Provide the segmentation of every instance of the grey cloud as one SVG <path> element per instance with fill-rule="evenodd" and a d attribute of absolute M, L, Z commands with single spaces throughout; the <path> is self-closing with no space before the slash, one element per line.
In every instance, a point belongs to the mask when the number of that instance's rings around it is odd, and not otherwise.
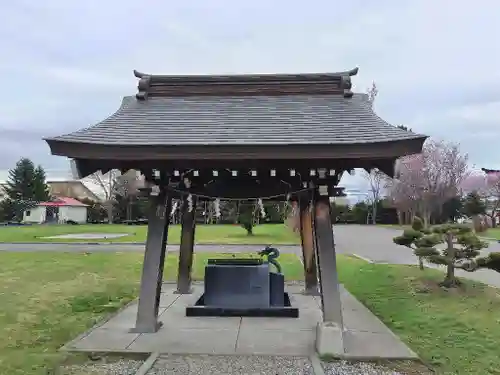
<path fill-rule="evenodd" d="M 490 103 L 500 102 L 500 74 L 495 70 L 500 64 L 500 48 L 487 37 L 500 34 L 500 3 L 483 0 L 472 2 L 417 0 L 398 2 L 393 0 L 336 2 L 322 0 L 308 6 L 302 1 L 241 1 L 213 0 L 209 2 L 119 1 L 90 0 L 78 3 L 59 0 L 47 0 L 42 3 L 22 0 L 3 4 L 0 31 L 2 50 L 9 52 L 0 61 L 4 89 L 0 93 L 0 168 L 8 168 L 26 151 L 34 159 L 55 170 L 66 168 L 66 159 L 51 156 L 41 137 L 75 130 L 98 121 L 116 110 L 123 96 L 135 92 L 136 81 L 132 75 L 132 68 L 148 72 L 178 74 L 331 71 L 360 67 L 360 75 L 354 79 L 355 90 L 364 91 L 374 79 L 380 90 L 375 107 L 380 116 L 395 124 L 403 123 L 432 136 L 460 141 L 474 163 L 500 166 L 500 157 L 491 153 L 500 134 L 497 124 L 500 114 L 500 107 Z M 348 177 L 342 179 L 349 185 L 365 188 L 361 177 Z M 470 116 L 472 106 L 476 114 Z"/>

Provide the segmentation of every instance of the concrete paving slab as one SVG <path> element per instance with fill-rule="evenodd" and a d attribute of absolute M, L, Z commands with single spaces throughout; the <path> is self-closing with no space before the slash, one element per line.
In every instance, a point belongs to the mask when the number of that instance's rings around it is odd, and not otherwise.
<path fill-rule="evenodd" d="M 115 328 L 117 329 L 105 329 L 97 328 L 90 332 L 90 333 L 68 347 L 67 350 L 103 352 L 121 352 L 126 351 L 127 347 L 136 339 L 138 338 L 139 334 L 129 333 L 128 329 Z"/>
<path fill-rule="evenodd" d="M 317 323 L 321 321 L 320 298 L 301 294 L 303 286 L 295 283 L 286 287 L 293 304 L 299 308 L 299 318 L 255 318 L 185 317 L 185 307 L 196 302 L 203 291 L 203 284 L 195 283 L 193 295 L 174 295 L 175 284 L 164 284 L 160 304 L 159 319 L 164 325 L 157 333 L 147 334 L 135 334 L 127 332 L 135 323 L 137 304 L 130 305 L 104 323 L 95 327 L 88 332 L 67 345 L 65 349 L 75 351 L 144 352 L 155 352 L 177 354 L 213 354 L 226 355 L 230 354 L 295 355 L 310 355 L 315 349 Z M 415 354 L 410 350 L 377 318 L 345 289 L 341 288 L 342 304 L 345 324 L 344 341 L 344 356 L 355 358 L 415 358 Z"/>
<path fill-rule="evenodd" d="M 343 309 L 343 321 L 345 329 L 364 332 L 382 333 L 386 333 L 388 329 L 372 312 L 365 308 L 363 309 L 351 309 L 349 310 Z"/>
<path fill-rule="evenodd" d="M 102 324 L 99 328 L 104 329 L 120 331 L 123 330 L 124 332 L 128 331 L 135 326 L 137 311 L 137 303 L 128 307 L 121 312 L 116 315 L 111 319 Z M 165 310 L 165 308 L 159 308 L 159 314 L 162 314 Z"/>
<path fill-rule="evenodd" d="M 257 329 L 242 324 L 239 335 L 236 347 L 237 354 L 274 355 L 309 355 L 313 353 L 316 334 L 314 330 L 309 330 L 289 329 L 285 330 L 275 329 Z"/>
<path fill-rule="evenodd" d="M 290 300 L 292 305 L 296 307 L 298 307 L 300 312 L 303 310 L 317 310 L 321 305 L 320 298 L 319 300 L 314 297 L 309 296 L 301 294 L 289 294 Z"/>
<path fill-rule="evenodd" d="M 169 293 L 161 293 L 160 300 L 160 305 L 159 303 L 160 308 L 167 308 L 171 306 L 179 297 L 181 295 Z"/>
<path fill-rule="evenodd" d="M 241 328 L 257 330 L 314 330 L 317 324 L 322 318 L 322 314 L 318 307 L 315 309 L 311 308 L 299 310 L 299 318 L 263 318 L 243 317 L 241 323 Z"/>
<path fill-rule="evenodd" d="M 369 359 L 376 359 L 380 358 L 389 359 L 415 359 L 419 357 L 412 351 L 398 338 L 389 331 L 384 333 L 366 332 L 348 330 L 344 332 L 344 344 L 346 357 L 352 358 Z"/>
<path fill-rule="evenodd" d="M 225 318 L 215 317 L 185 317 L 185 306 L 172 306 L 166 310 L 159 316 L 159 320 L 163 323 L 163 328 L 168 330 L 183 329 L 238 329 L 240 325 L 241 319 L 240 317 L 229 317 Z"/>
<path fill-rule="evenodd" d="M 182 328 L 168 330 L 163 327 L 157 333 L 151 334 L 142 334 L 126 349 L 136 352 L 156 352 L 176 354 L 218 354 L 225 355 L 235 353 L 235 349 L 238 333 L 238 328 L 230 329 L 186 329 Z"/>

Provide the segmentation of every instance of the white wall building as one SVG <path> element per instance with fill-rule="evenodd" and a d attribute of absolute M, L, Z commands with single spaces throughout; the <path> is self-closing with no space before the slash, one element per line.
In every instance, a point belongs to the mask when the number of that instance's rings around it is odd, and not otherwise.
<path fill-rule="evenodd" d="M 66 197 L 58 197 L 55 201 L 49 202 L 41 202 L 35 207 L 25 210 L 23 214 L 23 222 L 30 223 L 64 223 L 70 220 L 82 224 L 87 222 L 87 205 L 86 205 L 75 199 Z"/>

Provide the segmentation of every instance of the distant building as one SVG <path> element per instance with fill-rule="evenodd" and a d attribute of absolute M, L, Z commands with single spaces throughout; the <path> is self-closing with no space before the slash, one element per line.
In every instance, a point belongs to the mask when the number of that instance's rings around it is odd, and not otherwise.
<path fill-rule="evenodd" d="M 86 205 L 75 199 L 70 197 L 60 197 L 50 202 L 39 202 L 36 206 L 24 211 L 23 216 L 23 222 L 30 223 L 64 223 L 68 221 L 73 221 L 77 223 L 87 223 L 87 205 Z"/>
<path fill-rule="evenodd" d="M 58 197 L 66 197 L 73 198 L 79 200 L 83 200 L 87 199 L 95 202 L 99 202 L 101 200 L 96 193 L 91 190 L 83 181 L 79 180 L 64 180 L 58 181 L 54 180 L 50 180 L 46 182 L 49 187 L 49 192 L 51 196 Z"/>
<path fill-rule="evenodd" d="M 482 171 L 487 174 L 499 174 L 500 172 L 500 170 L 491 169 L 481 168 Z"/>

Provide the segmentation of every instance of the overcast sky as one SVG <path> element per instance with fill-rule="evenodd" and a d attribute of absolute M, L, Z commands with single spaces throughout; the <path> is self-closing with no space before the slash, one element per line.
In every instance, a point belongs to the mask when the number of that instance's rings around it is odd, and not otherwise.
<path fill-rule="evenodd" d="M 152 73 L 175 74 L 331 72 L 360 67 L 360 74 L 353 79 L 354 91 L 365 91 L 374 79 L 380 89 L 375 108 L 380 116 L 394 124 L 404 124 L 416 131 L 437 138 L 460 142 L 472 162 L 481 167 L 500 168 L 500 42 L 500 2 L 491 0 L 462 1 L 440 0 L 315 1 L 281 0 L 230 1 L 226 0 L 194 1 L 138 0 L 74 1 L 52 0 L 37 1 L 18 0 L 2 3 L 0 18 L 0 39 L 2 86 L 0 93 L 0 170 L 10 169 L 21 156 L 29 157 L 47 168 L 49 176 L 65 176 L 69 171 L 66 158 L 50 156 L 48 147 L 40 138 L 86 127 L 106 117 L 117 109 L 123 95 L 135 94 L 137 82 L 132 73 L 133 69 Z M 346 175 L 342 182 L 350 187 L 360 184 L 359 176 L 350 178 Z"/>

